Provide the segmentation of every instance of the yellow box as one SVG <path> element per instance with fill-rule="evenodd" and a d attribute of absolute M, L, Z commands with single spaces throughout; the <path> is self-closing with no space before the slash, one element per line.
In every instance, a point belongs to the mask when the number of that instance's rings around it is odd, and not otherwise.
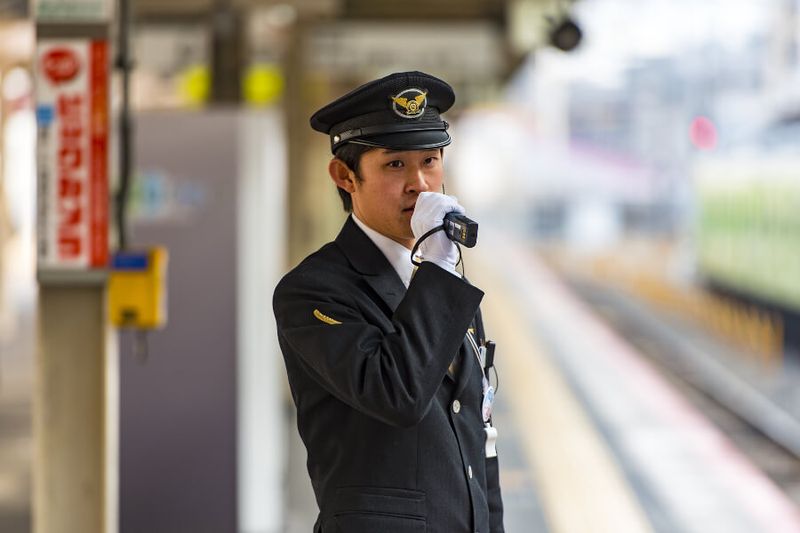
<path fill-rule="evenodd" d="M 142 329 L 156 329 L 165 326 L 167 317 L 166 304 L 166 275 L 168 255 L 165 247 L 153 247 L 146 250 L 117 252 L 112 259 L 108 290 L 108 302 L 109 316 L 113 326 Z"/>

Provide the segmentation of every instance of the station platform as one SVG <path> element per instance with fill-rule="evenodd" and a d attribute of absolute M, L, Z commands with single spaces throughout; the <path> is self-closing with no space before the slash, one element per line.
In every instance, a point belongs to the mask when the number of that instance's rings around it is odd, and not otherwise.
<path fill-rule="evenodd" d="M 468 278 L 487 293 L 482 304 L 488 337 L 496 341 L 499 386 L 495 411 L 506 529 L 510 533 L 705 533 L 800 532 L 800 513 L 791 499 L 654 368 L 635 347 L 614 331 L 541 261 L 529 246 L 484 232 L 480 252 L 464 253 Z M 29 531 L 31 437 L 29 424 L 32 363 L 30 359 L 34 315 L 29 311 L 18 316 L 13 332 L 0 335 L 2 371 L 0 393 L 0 532 Z M 304 450 L 292 426 L 288 473 L 286 533 L 309 533 L 317 513 L 306 475 Z"/>

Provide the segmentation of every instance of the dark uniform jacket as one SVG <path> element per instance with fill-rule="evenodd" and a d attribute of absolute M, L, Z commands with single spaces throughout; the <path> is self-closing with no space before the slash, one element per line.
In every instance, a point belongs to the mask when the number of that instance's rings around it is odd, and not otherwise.
<path fill-rule="evenodd" d="M 336 240 L 322 247 L 285 276 L 276 288 L 273 304 L 292 395 L 297 408 L 299 432 L 308 452 L 307 466 L 320 512 L 314 533 L 503 533 L 502 506 L 496 457 L 486 459 L 484 426 L 481 414 L 482 390 L 480 365 L 464 334 L 473 324 L 483 292 L 430 262 L 421 264 L 407 290 L 386 257 L 349 217 Z M 456 372 L 447 371 L 455 357 Z"/>

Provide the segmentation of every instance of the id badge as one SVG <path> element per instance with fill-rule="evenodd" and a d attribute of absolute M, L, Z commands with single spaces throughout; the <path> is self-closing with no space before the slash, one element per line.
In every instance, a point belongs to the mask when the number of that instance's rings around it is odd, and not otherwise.
<path fill-rule="evenodd" d="M 488 379 L 484 375 L 483 380 L 483 390 L 482 411 L 483 421 L 488 422 L 491 417 L 494 398 L 494 388 L 489 383 Z"/>

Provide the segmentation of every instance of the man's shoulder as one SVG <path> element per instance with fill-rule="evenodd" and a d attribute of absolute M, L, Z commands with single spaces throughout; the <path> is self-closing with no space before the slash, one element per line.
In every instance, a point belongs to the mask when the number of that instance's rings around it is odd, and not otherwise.
<path fill-rule="evenodd" d="M 277 294 L 289 288 L 308 286 L 329 286 L 336 282 L 341 282 L 346 278 L 354 275 L 355 273 L 346 257 L 338 245 L 334 242 L 329 242 L 305 258 L 296 266 L 283 276 L 276 288 L 275 293 Z"/>

